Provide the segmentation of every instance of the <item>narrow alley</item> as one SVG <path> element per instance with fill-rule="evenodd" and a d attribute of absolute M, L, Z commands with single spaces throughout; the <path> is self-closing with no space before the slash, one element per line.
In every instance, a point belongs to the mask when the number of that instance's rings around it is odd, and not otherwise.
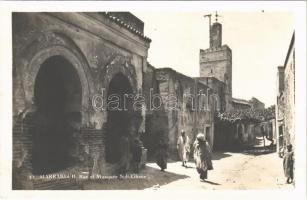
<path fill-rule="evenodd" d="M 237 189 L 241 190 L 248 189 L 293 189 L 294 185 L 289 185 L 285 183 L 285 179 L 283 175 L 282 163 L 282 159 L 278 157 L 275 152 L 264 152 L 263 154 L 257 155 L 257 151 L 246 151 L 241 153 L 223 152 L 215 152 L 213 155 L 213 160 L 214 170 L 208 172 L 208 180 L 204 182 L 200 181 L 193 162 L 188 162 L 188 168 L 182 167 L 180 162 L 169 162 L 167 168 L 166 172 L 161 172 L 155 163 L 148 163 L 145 169 L 140 172 L 139 176 L 145 176 L 140 179 L 110 180 L 105 180 L 98 182 L 89 182 L 84 185 L 85 189 L 147 189 L 152 190 L 175 189 L 204 189 L 208 190 L 231 189 Z"/>

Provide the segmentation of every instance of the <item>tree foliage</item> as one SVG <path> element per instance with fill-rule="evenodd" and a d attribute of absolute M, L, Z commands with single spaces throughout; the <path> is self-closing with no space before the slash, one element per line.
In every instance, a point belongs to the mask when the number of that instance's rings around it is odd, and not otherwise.
<path fill-rule="evenodd" d="M 265 109 L 260 109 L 256 110 L 254 109 L 234 110 L 216 114 L 216 118 L 220 121 L 226 122 L 235 123 L 239 121 L 249 122 L 258 123 L 265 121 L 272 120 L 270 119 L 275 119 L 275 107 L 274 105 L 270 107 Z"/>

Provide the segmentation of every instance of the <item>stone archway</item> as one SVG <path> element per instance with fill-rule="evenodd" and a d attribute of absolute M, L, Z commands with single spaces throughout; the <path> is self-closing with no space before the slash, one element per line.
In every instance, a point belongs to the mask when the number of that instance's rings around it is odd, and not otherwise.
<path fill-rule="evenodd" d="M 94 86 L 89 76 L 90 72 L 87 70 L 88 66 L 82 56 L 74 53 L 66 48 L 61 46 L 51 46 L 51 47 L 43 49 L 38 52 L 32 56 L 31 60 L 25 68 L 24 70 L 23 83 L 23 89 L 25 92 L 24 96 L 26 104 L 29 106 L 34 106 L 34 110 L 36 110 L 36 105 L 33 105 L 34 95 L 34 91 L 35 79 L 44 61 L 51 57 L 56 56 L 61 56 L 67 60 L 68 62 L 72 64 L 75 70 L 81 83 L 82 89 L 82 110 L 87 110 L 89 105 L 90 105 L 89 101 L 89 97 L 93 92 Z M 82 119 L 84 124 L 86 123 L 85 119 Z"/>
<path fill-rule="evenodd" d="M 119 142 L 121 137 L 126 136 L 129 138 L 135 134 L 136 126 L 134 122 L 133 98 L 134 93 L 131 85 L 127 77 L 123 73 L 119 72 L 120 73 L 115 74 L 111 80 L 108 87 L 107 102 L 107 122 L 106 145 L 106 161 L 109 163 L 117 163 L 120 158 L 120 149 Z"/>
<path fill-rule="evenodd" d="M 74 154 L 76 147 L 74 135 L 75 128 L 81 125 L 82 95 L 82 87 L 79 76 L 74 66 L 66 59 L 62 56 L 56 55 L 48 58 L 42 63 L 36 76 L 34 86 L 34 100 L 36 108 L 36 120 L 33 135 L 32 164 L 33 174 L 46 174 L 61 171 L 74 164 L 75 160 Z"/>

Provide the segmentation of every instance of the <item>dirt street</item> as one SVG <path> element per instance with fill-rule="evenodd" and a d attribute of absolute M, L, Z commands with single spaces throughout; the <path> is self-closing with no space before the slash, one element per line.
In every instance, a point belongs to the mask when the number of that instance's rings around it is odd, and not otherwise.
<path fill-rule="evenodd" d="M 90 182 L 84 185 L 84 189 L 146 189 L 153 190 L 176 189 L 206 189 L 210 190 L 229 189 L 291 189 L 295 187 L 292 185 L 285 184 L 285 179 L 283 176 L 282 163 L 282 159 L 278 157 L 276 153 L 271 153 L 256 155 L 254 151 L 253 153 L 247 151 L 242 153 L 216 152 L 213 155 L 213 160 L 214 170 L 208 172 L 208 180 L 205 182 L 200 181 L 193 162 L 188 162 L 188 168 L 182 167 L 180 162 L 168 162 L 167 172 L 161 172 L 155 163 L 148 163 L 145 169 L 141 171 L 138 178 L 132 177 L 124 178 L 120 180 L 116 179 L 112 180 L 105 180 Z"/>

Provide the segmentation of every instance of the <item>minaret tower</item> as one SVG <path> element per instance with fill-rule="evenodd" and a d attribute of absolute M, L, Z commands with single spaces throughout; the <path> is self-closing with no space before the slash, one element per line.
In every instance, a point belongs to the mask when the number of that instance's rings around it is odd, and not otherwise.
<path fill-rule="evenodd" d="M 219 14 L 218 16 L 216 12 L 216 16 L 215 23 L 213 23 L 213 25 L 210 24 L 211 27 L 209 31 L 210 31 L 210 48 L 216 48 L 221 47 L 222 43 L 222 26 L 218 21 Z"/>
<path fill-rule="evenodd" d="M 226 87 L 225 92 L 225 97 L 231 101 L 232 95 L 232 52 L 230 48 L 226 45 L 222 45 L 222 24 L 218 22 L 218 17 L 222 17 L 216 13 L 215 16 L 215 22 L 211 25 L 211 14 L 203 16 L 209 18 L 209 31 L 210 47 L 204 50 L 200 49 L 200 77 L 213 77 L 224 83 Z M 226 109 L 228 107 L 226 104 Z"/>

